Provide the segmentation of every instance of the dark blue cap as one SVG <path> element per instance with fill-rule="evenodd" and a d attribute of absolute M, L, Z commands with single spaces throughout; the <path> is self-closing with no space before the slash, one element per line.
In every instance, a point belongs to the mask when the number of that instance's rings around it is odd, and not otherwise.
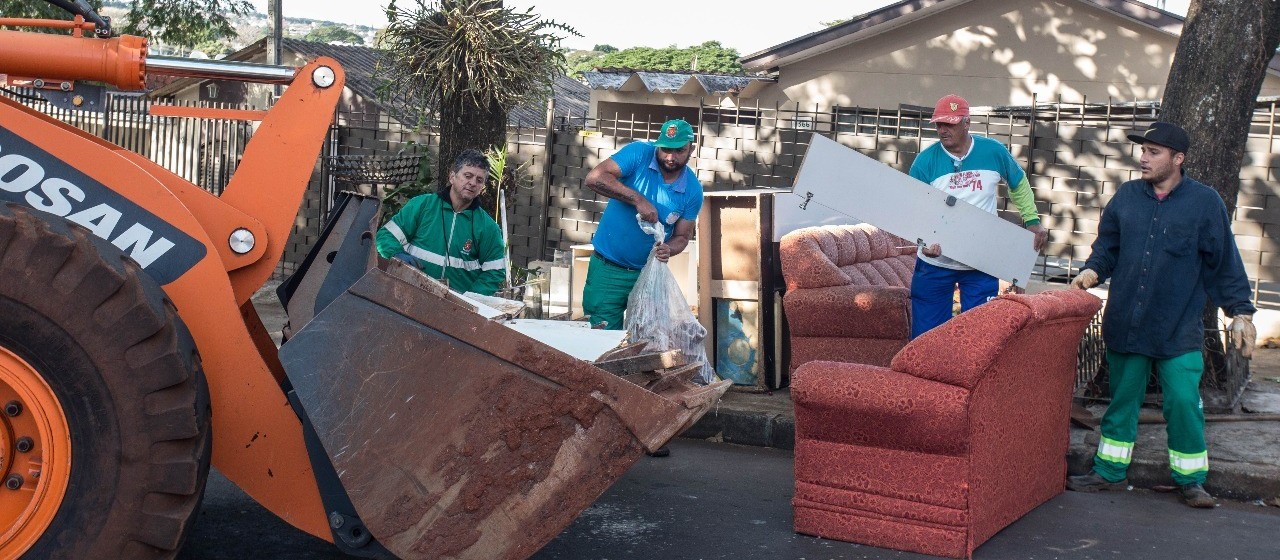
<path fill-rule="evenodd" d="M 1176 151 L 1185 153 L 1189 149 L 1190 143 L 1188 134 L 1184 129 L 1174 124 L 1166 122 L 1154 122 L 1143 134 L 1128 134 L 1128 139 L 1139 144 L 1150 142 L 1170 148 Z"/>

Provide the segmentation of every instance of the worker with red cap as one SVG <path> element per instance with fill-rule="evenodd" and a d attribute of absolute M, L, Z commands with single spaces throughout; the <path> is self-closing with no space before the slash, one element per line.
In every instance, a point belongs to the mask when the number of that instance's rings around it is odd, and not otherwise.
<path fill-rule="evenodd" d="M 1034 233 L 1034 249 L 1040 251 L 1047 238 L 1047 232 L 1040 224 L 1032 192 L 1025 173 L 1004 145 L 994 140 L 970 133 L 970 104 L 959 95 L 943 96 L 937 103 L 930 122 L 935 124 L 939 141 L 920 152 L 911 167 L 909 175 L 965 202 L 995 215 L 999 181 L 1003 180 L 1026 228 Z M 943 242 L 920 248 L 911 284 L 912 318 L 912 339 L 948 320 L 952 315 L 953 295 L 958 285 L 963 312 L 998 296 L 999 279 L 945 256 Z"/>

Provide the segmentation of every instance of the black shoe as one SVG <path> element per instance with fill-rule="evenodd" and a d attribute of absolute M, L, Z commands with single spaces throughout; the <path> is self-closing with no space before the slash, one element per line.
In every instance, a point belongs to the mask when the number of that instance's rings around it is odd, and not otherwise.
<path fill-rule="evenodd" d="M 668 457 L 670 454 L 670 450 L 668 446 L 665 445 L 653 452 L 647 452 L 646 454 L 651 457 Z"/>
<path fill-rule="evenodd" d="M 1069 490 L 1081 492 L 1116 491 L 1126 490 L 1128 486 L 1127 479 L 1116 482 L 1110 482 L 1103 478 L 1095 471 L 1091 471 L 1087 474 L 1083 475 L 1069 476 L 1066 485 Z"/>
<path fill-rule="evenodd" d="M 1182 499 L 1187 505 L 1196 508 L 1213 508 L 1217 506 L 1216 500 L 1198 483 L 1194 483 L 1181 486 L 1179 491 Z"/>

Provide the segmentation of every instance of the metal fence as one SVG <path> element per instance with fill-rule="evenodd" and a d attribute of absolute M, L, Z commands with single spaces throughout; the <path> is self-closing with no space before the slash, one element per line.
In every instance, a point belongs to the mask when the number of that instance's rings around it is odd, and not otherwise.
<path fill-rule="evenodd" d="M 1216 329 L 1207 329 L 1204 349 L 1204 373 L 1201 380 L 1201 392 L 1204 411 L 1208 413 L 1238 413 L 1241 400 L 1251 378 L 1250 361 L 1242 357 L 1234 348 L 1234 340 L 1230 331 L 1220 320 Z M 1075 386 L 1075 395 L 1086 403 L 1110 403 L 1109 372 L 1106 360 L 1106 347 L 1102 333 L 1102 314 L 1100 310 L 1087 327 L 1079 345 Z M 1162 402 L 1162 394 L 1158 374 L 1153 365 L 1148 382 L 1145 402 L 1150 405 L 1159 406 Z"/>
<path fill-rule="evenodd" d="M 256 128 L 256 123 L 239 120 L 152 116 L 149 108 L 157 102 L 136 93 L 105 92 L 100 103 L 85 104 L 88 109 L 72 109 L 56 105 L 37 96 L 38 91 L 28 88 L 5 88 L 0 94 L 20 102 L 29 107 L 100 138 L 146 157 L 179 176 L 216 195 L 221 194 L 238 165 L 245 146 Z M 229 104 L 199 103 L 177 105 L 235 109 L 248 108 Z"/>

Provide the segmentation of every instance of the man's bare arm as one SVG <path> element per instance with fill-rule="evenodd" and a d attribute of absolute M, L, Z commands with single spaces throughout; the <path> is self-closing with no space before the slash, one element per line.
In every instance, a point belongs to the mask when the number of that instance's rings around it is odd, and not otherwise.
<path fill-rule="evenodd" d="M 675 226 L 675 230 L 672 236 L 665 244 L 659 246 L 655 256 L 660 260 L 665 262 L 670 256 L 678 254 L 684 251 L 687 247 L 695 229 L 696 221 L 680 219 Z"/>
<path fill-rule="evenodd" d="M 597 165 L 589 172 L 584 180 L 584 185 L 598 194 L 632 205 L 646 222 L 657 222 L 658 218 L 656 208 L 644 196 L 620 182 L 622 174 L 620 167 L 610 158 Z"/>

